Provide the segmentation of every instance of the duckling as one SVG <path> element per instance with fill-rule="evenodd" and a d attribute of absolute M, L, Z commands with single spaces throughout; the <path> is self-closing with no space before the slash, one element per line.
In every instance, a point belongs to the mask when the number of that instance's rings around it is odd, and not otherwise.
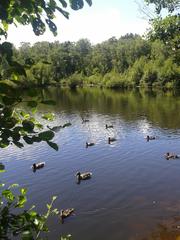
<path fill-rule="evenodd" d="M 91 172 L 87 172 L 83 173 L 78 172 L 77 171 L 76 176 L 79 182 L 81 180 L 86 180 L 91 178 L 92 174 Z"/>
<path fill-rule="evenodd" d="M 45 166 L 45 162 L 41 162 L 39 163 L 34 163 L 32 166 L 33 171 L 37 171 L 36 170 L 44 167 Z"/>
<path fill-rule="evenodd" d="M 167 160 L 172 159 L 179 158 L 179 156 L 175 154 L 167 152 L 165 155 L 165 156 Z"/>
<path fill-rule="evenodd" d="M 151 136 L 147 135 L 146 140 L 147 138 L 147 141 L 151 140 L 155 140 L 156 139 L 155 136 Z"/>
<path fill-rule="evenodd" d="M 106 125 L 108 124 L 105 125 L 106 129 L 111 128 L 113 128 L 113 125 Z"/>
<path fill-rule="evenodd" d="M 108 137 L 108 143 L 110 144 L 112 142 L 116 141 L 117 139 L 112 137 Z"/>
<path fill-rule="evenodd" d="M 60 212 L 60 216 L 62 223 L 64 222 L 64 218 L 66 218 L 71 215 L 74 211 L 74 208 L 68 208 L 70 209 L 65 209 L 64 211 L 63 208 Z"/>
<path fill-rule="evenodd" d="M 94 146 L 96 144 L 92 142 L 86 142 L 86 148 L 91 147 L 89 146 Z"/>

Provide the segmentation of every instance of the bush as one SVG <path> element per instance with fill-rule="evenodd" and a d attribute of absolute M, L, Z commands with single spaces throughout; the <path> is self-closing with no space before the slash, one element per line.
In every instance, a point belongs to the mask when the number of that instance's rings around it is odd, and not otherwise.
<path fill-rule="evenodd" d="M 158 79 L 164 86 L 169 88 L 169 86 L 174 87 L 180 87 L 180 68 L 174 63 L 172 59 L 169 59 L 165 61 L 163 67 L 159 69 L 158 74 Z M 167 84 L 170 83 L 172 84 Z"/>
<path fill-rule="evenodd" d="M 143 86 L 148 87 L 152 87 L 154 82 L 156 82 L 158 79 L 158 75 L 156 70 L 152 63 L 152 62 L 149 61 L 145 66 L 144 69 L 144 73 L 140 82 L 140 85 Z"/>
<path fill-rule="evenodd" d="M 71 88 L 75 88 L 79 86 L 82 86 L 83 85 L 84 75 L 83 77 L 82 73 L 75 73 L 72 75 L 65 81 L 67 85 Z"/>

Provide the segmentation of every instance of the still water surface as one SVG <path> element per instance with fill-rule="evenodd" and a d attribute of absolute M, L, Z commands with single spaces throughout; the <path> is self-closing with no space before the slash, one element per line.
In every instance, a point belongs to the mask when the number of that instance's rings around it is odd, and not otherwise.
<path fill-rule="evenodd" d="M 74 240 L 112 240 L 177 239 L 179 229 L 180 197 L 180 159 L 167 161 L 164 157 L 164 152 L 174 152 L 180 155 L 180 95 L 176 94 L 159 92 L 155 93 L 150 92 L 146 93 L 138 91 L 125 92 L 95 89 L 79 89 L 74 91 L 55 89 L 49 89 L 40 93 L 47 99 L 51 98 L 57 100 L 57 106 L 39 109 L 40 112 L 54 111 L 57 119 L 50 126 L 63 124 L 70 121 L 73 125 L 60 131 L 56 134 L 54 141 L 59 144 L 59 152 L 54 151 L 44 143 L 27 146 L 21 150 L 11 147 L 5 150 L 1 150 L 0 161 L 4 163 L 7 171 L 2 178 L 9 183 L 18 183 L 22 186 L 28 188 L 29 198 L 29 205 L 35 204 L 40 212 L 46 209 L 46 204 L 53 194 L 58 196 L 54 206 L 58 208 L 75 208 L 75 215 L 68 218 L 63 225 L 53 218 L 48 222 L 51 230 L 50 239 L 55 240 L 61 234 L 71 233 Z M 74 174 L 78 171 L 89 171 L 93 173 L 92 179 L 77 184 Z M 33 174 L 30 168 L 33 162 L 45 161 L 47 166 Z M 156 136 L 156 140 L 147 142 L 144 137 L 148 135 Z M 111 144 L 107 142 L 108 137 L 114 137 L 118 140 Z M 86 141 L 95 143 L 94 147 L 85 148 Z M 114 129 L 105 129 L 105 124 L 113 124 Z M 89 122 L 82 124 L 82 118 L 88 118 Z M 161 238 L 157 238 L 161 234 Z"/>

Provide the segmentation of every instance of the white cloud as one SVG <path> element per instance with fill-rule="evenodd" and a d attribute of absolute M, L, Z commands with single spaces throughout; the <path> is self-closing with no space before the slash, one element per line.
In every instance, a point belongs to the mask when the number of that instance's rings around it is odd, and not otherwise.
<path fill-rule="evenodd" d="M 62 16 L 58 16 L 55 22 L 58 27 L 58 37 L 53 37 L 52 33 L 48 30 L 44 35 L 39 37 L 35 36 L 30 26 L 20 26 L 17 28 L 11 26 L 9 30 L 9 35 L 8 40 L 12 42 L 16 45 L 19 45 L 19 43 L 24 41 L 33 43 L 39 41 L 54 41 L 59 40 L 60 42 L 67 41 L 76 41 L 82 38 L 88 38 L 92 43 L 96 43 L 101 42 L 113 36 L 120 37 L 120 36 L 130 32 L 134 33 L 143 34 L 148 25 L 146 20 L 136 18 L 134 22 L 131 17 L 124 19 L 123 14 L 118 8 L 110 8 L 99 11 L 93 8 L 86 7 L 81 11 L 71 11 L 69 21 Z"/>

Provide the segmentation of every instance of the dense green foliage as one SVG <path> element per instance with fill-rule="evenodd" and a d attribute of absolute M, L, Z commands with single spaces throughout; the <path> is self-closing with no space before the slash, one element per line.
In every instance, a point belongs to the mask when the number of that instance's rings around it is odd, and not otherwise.
<path fill-rule="evenodd" d="M 152 41 L 154 41 L 158 39 L 162 41 L 169 49 L 168 49 L 171 55 L 176 58 L 176 62 L 180 62 L 180 36 L 179 32 L 180 28 L 179 29 L 180 23 L 180 13 L 179 15 L 180 1 L 178 0 L 146 0 L 144 1 L 148 4 L 154 4 L 155 6 L 155 10 L 158 15 L 156 18 L 150 19 L 151 23 L 151 28 L 149 32 L 148 33 L 148 39 Z M 162 14 L 166 17 L 162 17 L 161 11 L 165 8 L 168 13 L 168 15 Z"/>
<path fill-rule="evenodd" d="M 51 203 L 47 205 L 47 211 L 45 214 L 41 215 L 35 211 L 34 206 L 28 210 L 24 210 L 24 206 L 27 200 L 26 194 L 27 190 L 23 188 L 19 189 L 19 193 L 17 193 L 17 189 L 18 185 L 14 184 L 8 187 L 5 186 L 5 184 L 0 184 L 1 191 L 0 200 L 0 239 L 11 239 L 15 237 L 19 237 L 21 239 L 40 239 L 39 237 L 40 233 L 44 232 L 48 232 L 48 229 L 46 225 L 47 220 L 50 215 L 55 214 L 59 214 L 59 211 L 57 209 L 53 209 L 53 203 L 57 197 L 53 197 Z M 16 215 L 14 214 L 15 210 L 17 213 Z"/>
<path fill-rule="evenodd" d="M 28 87 L 32 85 L 40 85 L 40 86 L 59 83 L 62 85 L 68 85 L 72 87 L 84 85 L 96 85 L 115 88 L 120 87 L 149 86 L 156 86 L 170 88 L 179 86 L 179 78 L 180 74 L 179 63 L 179 54 L 178 50 L 174 51 L 175 44 L 178 44 L 176 40 L 177 36 L 177 29 L 173 38 L 169 39 L 169 44 L 163 41 L 156 36 L 152 40 L 144 39 L 138 35 L 128 34 L 120 38 L 121 39 L 112 38 L 100 44 L 93 45 L 86 39 L 82 39 L 77 42 L 67 42 L 63 43 L 55 42 L 54 43 L 42 42 L 37 43 L 32 46 L 28 43 L 23 43 L 19 49 L 14 49 L 16 58 L 16 60 L 22 64 L 26 64 L 26 60 L 29 56 L 33 61 L 33 65 L 27 69 L 27 77 L 23 76 L 22 79 L 22 87 Z"/>

